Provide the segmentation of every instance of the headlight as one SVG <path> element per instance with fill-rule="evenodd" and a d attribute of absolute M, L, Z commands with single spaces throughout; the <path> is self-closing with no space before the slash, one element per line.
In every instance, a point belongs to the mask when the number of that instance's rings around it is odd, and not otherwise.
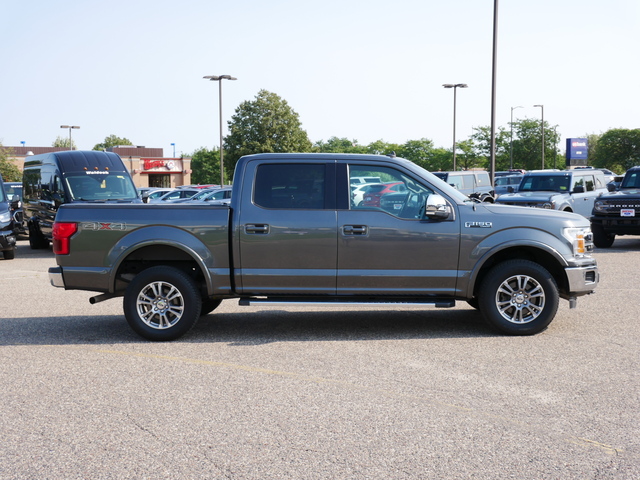
<path fill-rule="evenodd" d="M 542 204 L 541 207 L 545 209 L 553 209 L 554 207 L 553 203 L 549 202 L 546 202 Z"/>
<path fill-rule="evenodd" d="M 592 241 L 592 235 L 590 227 L 571 227 L 563 229 L 563 236 L 571 243 L 574 256 L 583 256 L 588 254 L 591 250 L 590 245 Z"/>
<path fill-rule="evenodd" d="M 7 212 L 0 213 L 0 222 L 5 223 L 9 223 L 11 220 L 11 216 L 9 211 L 5 211 Z"/>
<path fill-rule="evenodd" d="M 603 201 L 599 200 L 594 203 L 594 209 L 597 211 L 601 211 L 605 210 L 605 205 Z"/>

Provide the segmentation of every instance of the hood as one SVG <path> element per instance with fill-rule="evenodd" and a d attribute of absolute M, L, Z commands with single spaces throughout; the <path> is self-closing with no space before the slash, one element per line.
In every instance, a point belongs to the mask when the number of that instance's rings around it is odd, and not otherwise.
<path fill-rule="evenodd" d="M 613 199 L 630 196 L 640 197 L 640 189 L 636 188 L 628 188 L 620 190 L 615 191 L 604 194 L 599 198 L 606 199 Z"/>
<path fill-rule="evenodd" d="M 533 192 L 518 192 L 506 194 L 501 195 L 499 201 L 525 201 L 529 202 L 536 201 L 542 202 L 547 201 L 552 197 L 560 193 L 553 191 L 535 191 Z"/>
<path fill-rule="evenodd" d="M 528 223 L 529 221 L 542 222 L 538 225 L 543 225 L 545 221 L 549 221 L 551 219 L 566 220 L 574 222 L 576 226 L 581 225 L 589 225 L 589 221 L 581 215 L 575 213 L 549 209 L 545 209 L 529 207 L 523 207 L 510 205 L 506 205 L 482 203 L 476 205 L 476 208 L 483 208 L 488 212 L 492 214 L 517 216 L 520 221 L 524 221 Z"/>

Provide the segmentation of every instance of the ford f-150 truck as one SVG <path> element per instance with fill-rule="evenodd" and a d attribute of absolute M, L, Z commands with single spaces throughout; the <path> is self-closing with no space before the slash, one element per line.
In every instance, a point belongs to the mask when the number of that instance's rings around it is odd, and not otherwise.
<path fill-rule="evenodd" d="M 214 310 L 223 299 L 240 298 L 240 305 L 309 304 L 342 305 L 414 305 L 453 307 L 458 299 L 478 308 L 490 325 L 507 334 L 528 335 L 543 331 L 555 316 L 560 298 L 567 299 L 574 308 L 577 297 L 594 292 L 599 280 L 589 221 L 574 213 L 477 203 L 409 160 L 381 156 L 334 154 L 258 154 L 241 158 L 236 167 L 230 206 L 186 205 L 65 204 L 58 210 L 53 235 L 57 266 L 48 271 L 53 286 L 101 293 L 89 299 L 93 303 L 122 295 L 125 318 L 136 333 L 150 340 L 173 340 L 188 332 L 201 316 Z M 351 197 L 351 178 L 376 177 L 385 183 L 402 182 L 407 189 L 376 206 L 357 205 Z"/>

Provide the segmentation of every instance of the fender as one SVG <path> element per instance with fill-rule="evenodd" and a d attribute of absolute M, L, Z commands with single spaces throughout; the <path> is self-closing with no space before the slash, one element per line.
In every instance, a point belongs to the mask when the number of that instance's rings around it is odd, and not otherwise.
<path fill-rule="evenodd" d="M 223 275 L 229 279 L 230 272 L 227 258 L 221 259 L 216 259 L 207 246 L 195 236 L 179 228 L 170 226 L 159 226 L 155 225 L 134 230 L 120 239 L 108 252 L 105 259 L 107 264 L 111 266 L 109 274 L 109 288 L 111 293 L 115 292 L 116 273 L 124 261 L 134 252 L 142 248 L 150 246 L 168 246 L 182 250 L 194 260 L 202 272 L 206 282 L 208 295 L 220 294 L 219 288 L 224 286 L 214 284 L 213 276 Z M 227 280 L 224 285 L 229 285 Z"/>
<path fill-rule="evenodd" d="M 534 228 L 519 227 L 506 229 L 484 238 L 472 251 L 468 260 L 470 269 L 466 270 L 465 265 L 461 265 L 459 270 L 460 280 L 467 279 L 466 289 L 464 283 L 460 285 L 459 292 L 465 292 L 466 298 L 471 298 L 480 271 L 489 260 L 500 252 L 510 248 L 531 248 L 543 251 L 551 256 L 564 268 L 569 266 L 565 255 L 572 256 L 569 246 L 559 242 L 558 238 L 545 231 Z"/>

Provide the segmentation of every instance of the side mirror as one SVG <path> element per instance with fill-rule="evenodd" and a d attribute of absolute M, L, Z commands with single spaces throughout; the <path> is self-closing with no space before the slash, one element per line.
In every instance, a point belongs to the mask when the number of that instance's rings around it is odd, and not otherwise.
<path fill-rule="evenodd" d="M 608 192 L 612 192 L 616 191 L 616 185 L 613 183 L 609 183 L 606 185 Z"/>
<path fill-rule="evenodd" d="M 583 185 L 576 185 L 574 188 L 574 193 L 584 193 L 585 190 Z"/>
<path fill-rule="evenodd" d="M 513 186 L 508 186 L 507 189 L 508 193 L 514 193 L 515 191 Z"/>
<path fill-rule="evenodd" d="M 437 194 L 432 194 L 427 197 L 425 204 L 425 214 L 426 218 L 442 220 L 449 218 L 451 215 L 451 208 L 443 197 Z"/>

